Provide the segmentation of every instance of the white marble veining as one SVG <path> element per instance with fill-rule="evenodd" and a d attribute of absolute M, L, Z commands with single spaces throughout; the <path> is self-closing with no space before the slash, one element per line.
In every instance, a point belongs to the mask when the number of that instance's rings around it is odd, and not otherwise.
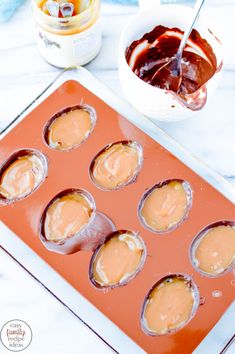
<path fill-rule="evenodd" d="M 219 87 L 213 100 L 208 108 L 193 119 L 176 123 L 158 123 L 161 127 L 194 154 L 235 184 L 235 166 L 234 162 L 235 150 L 235 115 L 234 111 L 235 95 L 235 54 L 234 29 L 235 7 L 234 0 L 219 1 L 209 0 L 206 11 L 209 21 L 215 23 L 216 32 L 223 42 L 225 47 L 224 54 L 225 58 L 223 75 Z M 35 328 L 34 339 L 31 346 L 25 351 L 30 354 L 78 354 L 105 353 L 109 351 L 95 336 L 86 330 L 82 330 L 78 322 L 37 284 L 4 254 L 0 251 L 0 327 L 10 319 L 17 317 L 24 319 Z M 28 0 L 17 12 L 9 22 L 0 25 L 0 129 L 2 128 L 32 101 L 57 74 L 59 69 L 52 67 L 39 56 L 35 43 L 32 19 L 30 7 L 30 0 Z M 91 72 L 119 95 L 123 95 L 119 84 L 117 67 L 118 45 L 120 33 L 128 19 L 137 11 L 137 7 L 129 7 L 109 5 L 102 5 L 103 44 L 102 49 L 96 60 L 86 66 Z M 0 353 L 9 353 L 1 345 Z"/>

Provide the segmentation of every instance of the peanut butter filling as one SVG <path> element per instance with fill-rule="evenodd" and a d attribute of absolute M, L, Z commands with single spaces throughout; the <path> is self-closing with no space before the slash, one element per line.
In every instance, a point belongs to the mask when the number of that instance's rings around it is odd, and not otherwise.
<path fill-rule="evenodd" d="M 128 144 L 120 143 L 116 143 L 107 149 L 96 158 L 93 168 L 92 172 L 93 178 L 98 185 L 105 189 L 111 190 L 122 186 L 131 181 L 135 176 L 138 170 L 139 166 L 141 162 L 141 154 L 138 147 L 133 143 Z"/>
<path fill-rule="evenodd" d="M 89 221 L 90 217 L 92 213 L 92 206 L 84 195 L 77 193 L 71 193 L 66 195 L 55 200 L 49 207 L 46 213 L 45 221 L 44 225 L 45 235 L 46 239 L 52 241 L 57 241 L 64 240 L 73 236 L 81 230 Z"/>
<path fill-rule="evenodd" d="M 148 195 L 143 203 L 140 213 L 142 217 L 144 222 L 152 229 L 160 232 L 162 231 L 166 231 L 171 228 L 178 224 L 184 217 L 188 209 L 189 202 L 187 194 L 181 182 L 177 181 L 172 181 L 158 188 L 157 187 Z"/>
<path fill-rule="evenodd" d="M 235 228 L 229 226 L 221 225 L 211 229 L 203 236 L 199 242 L 195 251 L 195 261 L 198 268 L 204 272 L 212 275 L 216 275 L 221 273 L 227 269 L 232 263 L 235 258 Z"/>
<path fill-rule="evenodd" d="M 68 150 L 73 148 L 77 146 L 83 142 L 88 136 L 92 128 L 92 123 L 90 114 L 86 109 L 73 109 L 67 112 L 62 114 L 52 122 L 48 129 L 47 136 L 48 144 L 53 148 L 60 150 Z"/>
<path fill-rule="evenodd" d="M 176 276 L 173 278 L 168 278 L 164 280 L 152 290 L 147 300 L 143 316 L 144 324 L 147 330 L 158 335 L 163 335 L 180 328 L 189 320 L 193 312 L 194 302 L 195 301 L 193 292 L 191 287 L 187 280 Z"/>
<path fill-rule="evenodd" d="M 42 180 L 44 175 L 44 169 L 43 164 L 39 157 L 33 154 L 29 154 L 21 157 L 18 157 L 15 161 L 11 163 L 9 167 L 5 170 L 0 179 L 0 194 L 9 200 L 14 199 L 21 198 L 31 193 L 39 184 Z"/>
<path fill-rule="evenodd" d="M 128 233 L 124 233 L 113 237 L 103 244 L 96 255 L 93 265 L 93 277 L 94 281 L 102 286 L 120 285 L 124 282 L 136 272 L 141 263 L 143 255 L 144 250 L 143 245 L 139 239 L 135 236 Z"/>

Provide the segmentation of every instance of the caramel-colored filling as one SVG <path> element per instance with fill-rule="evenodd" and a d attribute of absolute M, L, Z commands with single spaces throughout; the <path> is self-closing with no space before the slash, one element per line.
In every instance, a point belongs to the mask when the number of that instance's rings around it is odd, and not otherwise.
<path fill-rule="evenodd" d="M 67 150 L 72 148 L 80 144 L 83 140 L 87 138 L 91 130 L 92 126 L 91 118 L 89 112 L 83 109 L 77 109 L 64 113 L 53 121 L 48 130 L 48 142 L 50 146 L 56 149 L 61 150 Z"/>
<path fill-rule="evenodd" d="M 187 194 L 181 182 L 173 181 L 159 188 L 154 189 L 148 196 L 144 202 L 141 211 L 141 215 L 148 226 L 157 231 L 165 231 L 177 224 L 181 221 L 185 214 L 187 210 L 188 206 L 188 199 Z"/>
<path fill-rule="evenodd" d="M 121 186 L 126 183 L 130 181 L 135 175 L 137 171 L 140 161 L 140 153 L 136 147 L 133 145 L 118 143 L 113 145 L 97 157 L 94 164 L 92 174 L 93 172 L 93 177 L 97 184 L 106 189 L 114 189 Z"/>
<path fill-rule="evenodd" d="M 207 273 L 214 275 L 221 273 L 229 267 L 232 263 L 235 258 L 235 228 L 228 226 L 220 225 L 222 226 L 215 227 L 209 230 L 202 238 L 199 242 L 195 252 L 196 263 L 198 268 Z"/>
<path fill-rule="evenodd" d="M 169 278 L 160 283 L 151 293 L 147 301 L 143 317 L 145 325 L 149 331 L 153 332 L 160 335 L 168 333 L 170 331 L 175 330 L 184 325 L 189 319 L 192 313 L 194 304 L 194 297 L 192 289 L 186 280 L 177 277 L 173 278 Z"/>
<path fill-rule="evenodd" d="M 120 234 L 119 236 L 115 236 L 103 244 L 99 250 L 96 256 L 93 266 L 93 277 L 96 282 L 103 286 L 110 286 L 122 283 L 123 282 L 136 272 L 141 263 L 143 252 L 143 246 L 137 237 L 127 234 Z"/>
<path fill-rule="evenodd" d="M 33 191 L 38 185 L 41 181 L 43 177 L 44 173 L 43 169 L 43 165 L 40 159 L 35 155 L 28 155 L 17 158 L 4 172 L 0 179 L 0 194 L 9 200 L 23 197 L 27 195 Z"/>
<path fill-rule="evenodd" d="M 45 222 L 45 236 L 47 240 L 53 241 L 57 241 L 66 239 L 73 236 L 81 230 L 89 221 L 92 212 L 92 208 L 89 202 L 86 197 L 81 194 L 77 193 L 71 193 L 59 198 L 52 203 L 49 207 L 46 213 Z"/>

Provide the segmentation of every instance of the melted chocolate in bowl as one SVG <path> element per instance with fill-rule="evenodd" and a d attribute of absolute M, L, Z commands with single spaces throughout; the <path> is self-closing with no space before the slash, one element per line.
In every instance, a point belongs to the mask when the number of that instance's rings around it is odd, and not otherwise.
<path fill-rule="evenodd" d="M 140 39 L 133 42 L 126 50 L 126 60 L 132 71 L 141 79 L 147 83 L 160 89 L 165 88 L 165 79 L 155 73 L 160 68 L 175 56 L 179 47 L 183 32 L 177 28 L 170 28 L 159 25 L 154 28 L 151 32 L 147 33 Z M 210 45 L 206 40 L 202 38 L 197 30 L 193 29 L 184 50 L 181 63 L 182 71 L 182 81 L 178 92 L 169 91 L 174 95 L 176 99 L 187 107 L 193 110 L 199 110 L 205 105 L 207 97 L 206 84 L 212 77 L 215 73 L 217 69 L 217 62 L 216 57 Z"/>
<path fill-rule="evenodd" d="M 159 280 L 153 287 L 148 294 L 144 302 L 141 315 L 141 325 L 144 332 L 149 335 L 155 336 L 164 335 L 176 332 L 186 325 L 194 316 L 198 308 L 200 301 L 198 289 L 197 287 L 190 277 L 186 275 L 178 274 L 180 275 L 169 275 Z"/>
<path fill-rule="evenodd" d="M 120 230 L 109 235 L 106 239 L 97 249 L 93 255 L 90 263 L 89 272 L 89 276 L 92 283 L 94 285 L 98 288 L 112 288 L 124 285 L 126 284 L 137 275 L 142 268 L 144 264 L 146 256 L 146 251 L 144 243 L 136 232 L 125 230 Z"/>

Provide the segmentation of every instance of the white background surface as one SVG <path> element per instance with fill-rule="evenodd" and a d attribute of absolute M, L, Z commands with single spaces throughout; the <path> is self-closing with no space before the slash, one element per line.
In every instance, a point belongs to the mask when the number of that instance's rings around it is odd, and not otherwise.
<path fill-rule="evenodd" d="M 0 252 L 0 327 L 10 319 L 19 318 L 26 321 L 33 328 L 33 342 L 26 352 L 30 354 L 77 354 L 110 353 L 97 338 L 91 334 L 70 314 L 4 254 Z M 225 45 L 225 68 L 220 86 L 210 107 L 195 119 L 173 124 L 158 124 L 164 129 L 195 154 L 200 157 L 229 180 L 235 183 L 235 165 L 234 161 L 235 151 L 234 137 L 235 133 L 235 115 L 234 111 L 235 95 L 235 58 L 234 29 L 235 7 L 234 0 L 226 1 L 221 0 L 218 7 L 218 1 L 209 1 L 208 19 L 215 22 L 221 37 Z M 25 3 L 8 23 L 0 25 L 0 128 L 12 119 L 55 77 L 59 70 L 50 66 L 39 56 L 35 44 L 33 27 L 30 8 L 30 0 Z M 92 73 L 120 95 L 123 95 L 118 80 L 117 65 L 118 40 L 121 31 L 132 14 L 138 10 L 134 7 L 128 7 L 106 5 L 102 7 L 103 45 L 98 57 L 87 67 Z M 0 344 L 0 353 L 9 353 L 4 349 Z"/>

